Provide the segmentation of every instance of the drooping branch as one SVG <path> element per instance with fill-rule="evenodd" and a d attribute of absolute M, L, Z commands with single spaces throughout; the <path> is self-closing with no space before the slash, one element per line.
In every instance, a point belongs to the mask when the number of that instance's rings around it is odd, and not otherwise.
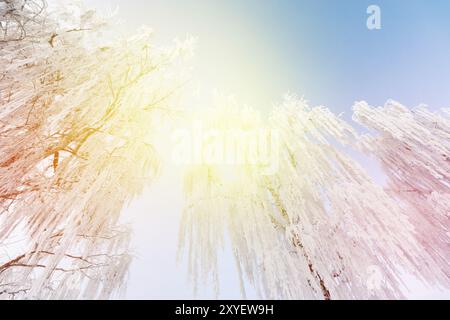
<path fill-rule="evenodd" d="M 100 33 L 109 23 L 94 12 L 79 8 L 69 15 L 70 8 L 51 9 L 36 5 L 37 1 L 0 1 L 0 20 L 5 34 L 0 45 L 0 179 L 0 244 L 17 234 L 26 241 L 27 246 L 16 263 L 0 260 L 5 269 L 0 274 L 0 284 L 13 283 L 10 291 L 14 297 L 49 298 L 107 298 L 121 288 L 130 259 L 126 249 L 129 242 L 127 232 L 122 232 L 120 237 L 111 236 L 114 230 L 122 229 L 118 223 L 121 210 L 132 198 L 139 194 L 157 172 L 158 160 L 154 149 L 153 132 L 165 112 L 148 112 L 143 106 L 153 105 L 161 110 L 167 109 L 172 97 L 169 93 L 182 82 L 176 75 L 168 77 L 168 70 L 187 48 L 184 44 L 168 48 L 151 47 L 150 32 L 143 30 L 131 37 L 115 41 L 103 40 Z M 94 264 L 86 265 L 95 256 Z"/>
<path fill-rule="evenodd" d="M 447 286 L 444 242 L 448 243 L 445 220 L 448 179 L 445 161 L 447 131 L 444 118 L 420 115 L 428 120 L 413 124 L 403 136 L 409 140 L 405 151 L 384 134 L 372 140 L 359 135 L 351 126 L 325 108 L 309 108 L 304 102 L 289 96 L 281 106 L 275 109 L 269 122 L 270 128 L 279 134 L 279 165 L 274 174 L 268 175 L 257 165 L 248 164 L 233 166 L 228 170 L 223 170 L 220 165 L 207 164 L 188 167 L 186 174 L 186 206 L 180 238 L 189 244 L 189 266 L 195 282 L 201 276 L 212 274 L 217 283 L 217 251 L 227 233 L 239 267 L 262 296 L 270 298 L 314 298 L 329 299 L 400 298 L 404 296 L 402 277 L 406 271 L 426 283 Z M 409 179 L 402 178 L 404 190 L 411 189 L 422 193 L 422 197 L 406 192 L 401 193 L 412 205 L 405 206 L 390 190 L 378 185 L 347 150 L 353 148 L 352 153 L 360 152 L 363 141 L 368 151 L 393 150 L 379 158 L 385 162 L 396 161 L 395 169 L 387 168 L 395 179 L 411 174 Z M 230 108 L 214 113 L 219 121 L 208 121 L 215 130 L 214 123 L 231 123 L 234 129 L 258 128 L 262 125 L 245 117 L 245 112 Z M 382 116 L 376 117 L 377 110 L 366 109 L 358 111 L 365 123 L 377 120 L 377 129 L 393 133 L 398 139 L 398 115 L 390 121 Z M 415 154 L 422 164 L 411 171 L 399 165 Z M 422 137 L 420 132 L 427 132 L 428 145 L 413 146 L 411 137 Z M 412 177 L 420 171 L 429 173 L 422 180 Z M 428 211 L 427 223 L 419 216 L 424 214 Z M 433 193 L 434 200 L 426 200 Z M 427 184 L 427 192 L 422 191 Z"/>

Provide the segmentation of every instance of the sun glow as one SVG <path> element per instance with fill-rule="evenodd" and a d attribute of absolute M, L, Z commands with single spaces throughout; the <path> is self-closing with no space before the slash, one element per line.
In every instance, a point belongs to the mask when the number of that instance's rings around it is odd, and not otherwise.
<path fill-rule="evenodd" d="M 180 231 L 180 249 L 188 250 L 188 263 L 194 283 L 212 277 L 218 291 L 218 254 L 228 238 L 239 274 L 243 296 L 246 284 L 254 286 L 261 297 L 272 299 L 339 299 L 404 298 L 402 277 L 405 270 L 419 276 L 424 283 L 448 286 L 448 238 L 450 201 L 449 126 L 448 110 L 433 113 L 425 107 L 408 108 L 392 100 L 377 109 L 364 102 L 355 103 L 352 119 L 369 130 L 369 134 L 360 134 L 354 126 L 324 107 L 313 107 L 294 95 L 288 95 L 265 116 L 239 102 L 250 96 L 267 99 L 260 71 L 248 66 L 251 59 L 260 59 L 264 54 L 244 54 L 242 48 L 248 39 L 242 34 L 237 42 L 220 43 L 227 33 L 213 33 L 211 52 L 202 50 L 195 73 L 185 67 L 185 57 L 191 55 L 192 38 L 166 46 L 154 45 L 154 34 L 146 27 L 124 37 L 116 35 L 108 20 L 78 5 L 47 8 L 42 0 L 0 1 L 0 181 L 0 244 L 9 243 L 20 232 L 26 240 L 15 257 L 0 255 L 0 297 L 49 299 L 108 298 L 123 287 L 130 262 L 130 231 L 119 218 L 124 206 L 143 192 L 146 185 L 156 177 L 162 164 L 168 171 L 177 166 L 182 172 L 174 183 L 177 187 L 184 183 L 184 206 Z M 381 163 L 388 182 L 380 186 L 348 150 L 372 155 Z M 239 89 L 234 99 L 218 93 L 210 103 L 209 95 L 217 85 L 226 93 Z M 265 83 L 276 83 L 272 77 Z"/>

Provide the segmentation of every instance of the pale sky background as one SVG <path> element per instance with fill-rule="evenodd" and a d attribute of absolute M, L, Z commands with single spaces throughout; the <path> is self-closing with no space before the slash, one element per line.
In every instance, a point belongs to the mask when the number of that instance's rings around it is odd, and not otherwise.
<path fill-rule="evenodd" d="M 358 100 L 365 100 L 374 105 L 381 105 L 390 97 L 410 107 L 426 102 L 431 108 L 450 107 L 450 18 L 450 0 L 377 1 L 353 0 L 341 1 L 225 0 L 221 1 L 191 0 L 86 0 L 87 4 L 103 10 L 119 8 L 118 18 L 123 20 L 124 32 L 131 32 L 143 24 L 153 28 L 159 41 L 166 42 L 189 35 L 197 37 L 198 41 L 193 65 L 199 85 L 206 91 L 216 88 L 235 95 L 237 100 L 265 112 L 288 91 L 302 95 L 314 105 L 325 105 L 338 114 L 344 111 L 346 120 L 351 118 L 351 105 Z M 187 281 L 187 269 L 184 264 L 176 265 L 179 220 L 181 215 L 182 199 L 178 173 L 174 170 L 165 170 L 160 179 L 127 209 L 123 214 L 134 230 L 133 247 L 135 258 L 131 267 L 127 299 L 194 299 L 192 288 Z M 239 287 L 233 261 L 228 251 L 221 258 L 221 298 L 240 298 Z M 382 12 L 382 30 L 370 32 L 366 27 L 366 8 L 371 4 L 380 5 Z M 450 298 L 450 293 L 422 287 L 410 278 L 411 298 Z M 206 287 L 198 293 L 197 298 L 214 298 L 211 288 Z M 375 166 L 368 164 L 368 170 Z M 250 291 L 249 298 L 255 297 Z"/>

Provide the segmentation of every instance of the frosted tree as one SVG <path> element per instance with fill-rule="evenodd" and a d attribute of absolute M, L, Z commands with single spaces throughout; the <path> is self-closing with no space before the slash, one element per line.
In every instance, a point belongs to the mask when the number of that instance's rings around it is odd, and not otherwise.
<path fill-rule="evenodd" d="M 303 100 L 290 96 L 274 110 L 267 124 L 255 112 L 230 101 L 217 109 L 200 111 L 206 129 L 217 130 L 206 139 L 206 153 L 200 156 L 204 162 L 189 165 L 184 178 L 186 201 L 180 232 L 181 252 L 186 247 L 194 283 L 212 278 L 218 292 L 218 251 L 230 239 L 245 296 L 245 278 L 256 288 L 262 297 L 299 299 L 403 298 L 403 273 L 410 273 L 428 284 L 448 286 L 449 199 L 449 147 L 450 125 L 447 111 L 433 113 L 422 107 L 410 110 L 392 101 L 382 108 L 373 108 L 362 102 L 355 106 L 354 120 L 370 129 L 370 134 L 360 135 L 352 126 L 322 107 L 310 108 Z M 178 88 L 183 82 L 183 73 L 178 61 L 190 48 L 189 42 L 166 48 L 152 46 L 151 31 L 143 29 L 128 38 L 106 36 L 114 31 L 108 19 L 71 2 L 49 8 L 44 0 L 0 0 L 0 298 L 108 298 L 123 289 L 130 259 L 128 228 L 120 222 L 120 211 L 158 172 L 158 152 L 155 148 L 156 132 L 178 101 Z M 380 162 L 388 178 L 387 186 L 377 185 L 353 156 L 353 152 L 366 152 Z M 213 142 L 218 131 L 230 129 L 238 136 L 226 143 L 238 157 L 227 159 L 221 144 Z M 269 135 L 244 137 L 247 131 L 257 131 L 265 126 Z M 258 144 L 247 144 L 254 137 Z"/>
<path fill-rule="evenodd" d="M 434 263 L 432 256 L 417 238 L 414 227 L 415 221 L 390 193 L 378 186 L 346 150 L 359 142 L 359 136 L 352 127 L 325 108 L 309 108 L 304 101 L 289 96 L 282 105 L 274 110 L 269 126 L 279 135 L 279 168 L 274 175 L 264 175 L 261 165 L 247 164 L 226 169 L 219 165 L 209 164 L 191 166 L 186 174 L 185 186 L 187 199 L 181 231 L 181 248 L 188 246 L 189 264 L 194 283 L 211 277 L 218 284 L 217 251 L 223 246 L 225 238 L 229 238 L 236 260 L 244 296 L 244 277 L 257 288 L 260 295 L 267 298 L 361 299 L 368 298 L 403 298 L 402 276 L 406 270 L 427 283 L 447 283 L 444 265 Z M 237 109 L 229 108 L 217 113 L 217 122 L 207 121 L 213 125 L 228 123 L 223 120 L 232 117 L 232 125 L 248 130 L 262 125 Z M 441 209 L 442 204 L 429 205 L 428 209 L 440 215 L 449 210 Z M 438 237 L 445 237 L 444 225 Z M 442 150 L 434 155 L 441 156 Z M 396 157 L 403 158 L 400 152 Z"/>
<path fill-rule="evenodd" d="M 361 150 L 371 155 L 380 162 L 388 178 L 386 190 L 402 207 L 410 222 L 414 227 L 415 235 L 433 261 L 438 267 L 428 271 L 442 276 L 442 283 L 448 282 L 450 272 L 448 262 L 450 258 L 449 251 L 450 239 L 448 231 L 450 227 L 450 117 L 450 113 L 448 109 L 432 112 L 425 106 L 409 109 L 394 101 L 389 101 L 382 107 L 374 108 L 363 102 L 357 103 L 354 107 L 354 119 L 372 132 L 361 137 L 359 144 Z M 422 271 L 430 269 L 424 264 Z"/>
<path fill-rule="evenodd" d="M 189 47 L 184 42 L 169 48 L 153 47 L 149 30 L 141 30 L 132 37 L 110 41 L 105 35 L 110 29 L 107 18 L 100 17 L 94 12 L 69 2 L 62 6 L 47 8 L 45 1 L 33 0 L 1 0 L 0 6 L 0 245 L 7 250 L 0 257 L 0 298 L 107 298 L 122 288 L 130 258 L 128 247 L 129 232 L 119 221 L 119 214 L 123 206 L 142 190 L 158 170 L 158 161 L 152 142 L 154 128 L 167 114 L 170 103 L 175 101 L 179 78 L 170 69 Z M 22 246 L 15 245 L 13 240 L 19 237 L 27 239 Z"/>

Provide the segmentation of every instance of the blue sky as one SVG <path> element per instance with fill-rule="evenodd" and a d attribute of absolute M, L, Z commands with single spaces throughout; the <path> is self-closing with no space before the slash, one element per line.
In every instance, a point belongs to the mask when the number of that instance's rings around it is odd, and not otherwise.
<path fill-rule="evenodd" d="M 226 0 L 220 1 L 192 0 L 88 0 L 86 2 L 102 9 L 119 6 L 119 18 L 124 20 L 123 28 L 129 33 L 144 24 L 154 28 L 158 39 L 168 43 L 172 38 L 193 35 L 199 39 L 193 65 L 203 84 L 237 95 L 238 100 L 265 111 L 270 110 L 272 104 L 280 102 L 283 94 L 289 91 L 303 96 L 314 105 L 324 105 L 337 113 L 345 112 L 347 120 L 351 115 L 351 106 L 355 101 L 364 100 L 373 105 L 380 105 L 391 98 L 411 107 L 424 102 L 433 108 L 450 107 L 450 0 L 370 0 L 321 0 L 263 0 Z M 172 189 L 171 177 L 164 177 L 152 190 L 162 190 L 158 195 L 150 191 L 132 205 L 125 214 L 129 216 L 135 230 L 134 244 L 137 258 L 131 268 L 129 298 L 192 298 L 192 292 L 186 281 L 186 269 L 175 264 L 178 222 L 181 206 L 181 191 Z M 235 264 L 225 253 L 221 265 L 224 298 L 239 298 L 238 282 L 233 269 Z M 366 28 L 367 8 L 371 3 L 381 7 L 382 29 L 370 31 Z M 439 293 L 418 286 L 411 281 L 416 290 L 411 296 L 418 298 L 439 297 Z M 207 290 L 199 297 L 210 297 L 211 292 Z"/>
<path fill-rule="evenodd" d="M 378 1 L 351 0 L 341 1 L 243 1 L 233 2 L 234 9 L 250 19 L 255 36 L 265 38 L 273 49 L 279 51 L 278 61 L 273 62 L 276 67 L 275 78 L 283 78 L 280 82 L 294 92 L 303 94 L 315 104 L 323 104 L 331 108 L 346 111 L 354 100 L 365 99 L 370 103 L 381 104 L 390 97 L 410 105 L 426 103 L 434 107 L 449 106 L 450 92 L 447 87 L 450 83 L 450 1 L 405 1 L 400 0 Z M 371 4 L 376 4 L 381 8 L 382 20 L 382 30 L 371 31 L 366 28 L 366 8 Z"/>
<path fill-rule="evenodd" d="M 233 0 L 223 1 L 189 0 L 130 0 L 102 0 L 102 5 L 119 5 L 119 17 L 126 21 L 126 28 L 132 30 L 144 23 L 154 28 L 159 36 L 167 40 L 189 34 L 198 37 L 197 59 L 196 70 L 221 89 L 237 95 L 243 101 L 257 108 L 269 109 L 272 103 L 280 102 L 282 95 L 288 91 L 302 95 L 314 104 L 326 105 L 333 110 L 349 112 L 354 101 L 363 99 L 372 104 L 383 104 L 389 97 L 410 106 L 425 103 L 434 108 L 450 106 L 450 39 L 450 2 L 443 0 L 398 0 L 380 1 L 350 0 L 342 1 L 332 0 L 322 1 L 312 0 L 282 1 Z M 371 4 L 380 5 L 382 17 L 382 30 L 371 31 L 366 28 L 366 8 Z M 100 0 L 91 0 L 87 3 L 98 2 Z"/>

